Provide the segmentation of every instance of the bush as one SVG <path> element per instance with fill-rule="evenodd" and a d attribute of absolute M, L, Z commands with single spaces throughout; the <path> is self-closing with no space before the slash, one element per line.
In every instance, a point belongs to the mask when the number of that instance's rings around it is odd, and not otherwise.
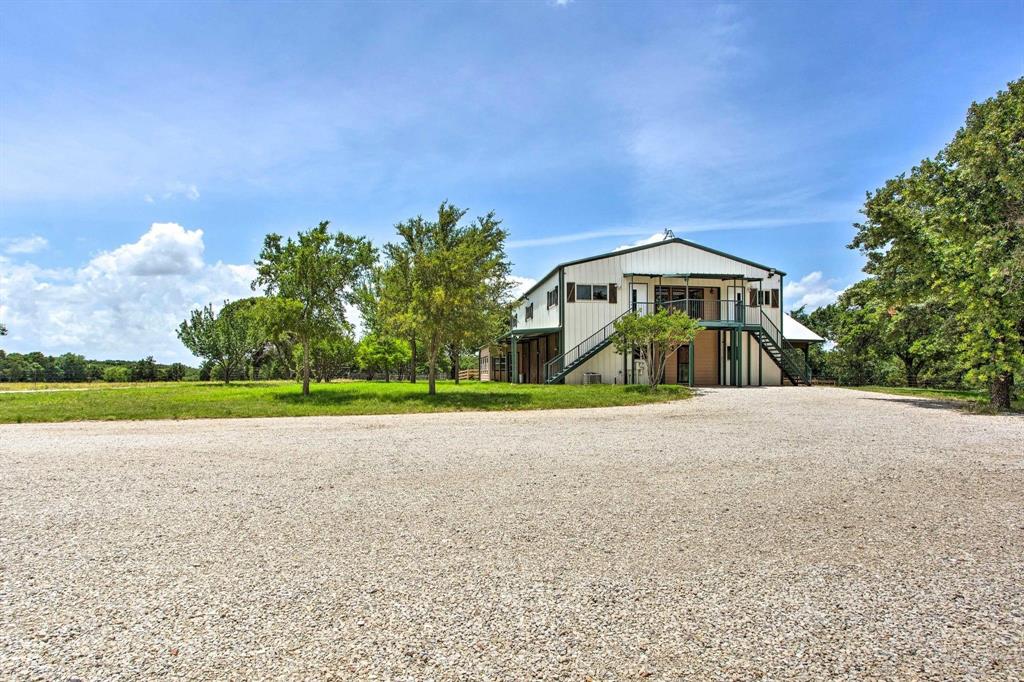
<path fill-rule="evenodd" d="M 103 380 L 107 382 L 127 382 L 130 378 L 130 371 L 127 367 L 121 366 L 109 366 L 103 370 Z"/>

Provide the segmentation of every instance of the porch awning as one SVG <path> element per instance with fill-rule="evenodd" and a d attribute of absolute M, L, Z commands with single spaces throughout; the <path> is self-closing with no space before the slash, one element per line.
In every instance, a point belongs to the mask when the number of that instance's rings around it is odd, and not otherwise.
<path fill-rule="evenodd" d="M 514 336 L 519 339 L 532 338 L 540 336 L 544 336 L 561 331 L 560 327 L 553 327 L 551 328 L 528 328 L 514 329 L 499 336 L 495 341 L 500 341 L 506 339 L 510 336 Z"/>
<path fill-rule="evenodd" d="M 760 281 L 764 279 L 760 277 L 752 277 L 740 274 L 706 273 L 625 273 L 624 277 L 628 278 L 635 277 L 653 278 L 702 279 L 736 280 L 753 281 Z"/>

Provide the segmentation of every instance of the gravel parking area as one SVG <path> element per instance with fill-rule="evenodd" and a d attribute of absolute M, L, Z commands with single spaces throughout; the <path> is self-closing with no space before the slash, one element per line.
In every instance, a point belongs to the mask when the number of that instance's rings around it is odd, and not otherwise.
<path fill-rule="evenodd" d="M 167 422 L 12 425 L 0 427 L 0 679 L 595 679 L 764 678 L 1019 679 L 1024 677 L 1024 418 L 965 415 L 950 404 L 830 388 L 710 389 L 694 400 L 660 405 L 570 411 Z"/>

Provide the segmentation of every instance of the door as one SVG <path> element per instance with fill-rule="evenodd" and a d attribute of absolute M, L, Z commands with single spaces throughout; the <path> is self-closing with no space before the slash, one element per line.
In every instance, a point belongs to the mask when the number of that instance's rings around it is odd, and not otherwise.
<path fill-rule="evenodd" d="M 676 356 L 677 360 L 676 383 L 683 385 L 689 385 L 689 346 L 683 346 L 677 350 Z"/>
<path fill-rule="evenodd" d="M 630 298 L 632 309 L 640 314 L 644 314 L 647 312 L 648 286 L 645 282 L 641 284 L 630 284 L 631 289 Z"/>
<path fill-rule="evenodd" d="M 734 321 L 743 322 L 744 300 L 745 288 L 737 286 L 729 286 L 727 289 L 729 300 L 727 313 L 727 319 Z"/>

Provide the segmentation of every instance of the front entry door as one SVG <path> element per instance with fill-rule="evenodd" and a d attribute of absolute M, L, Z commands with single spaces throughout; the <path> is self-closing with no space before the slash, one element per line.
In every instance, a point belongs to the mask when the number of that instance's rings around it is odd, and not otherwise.
<path fill-rule="evenodd" d="M 689 385 L 689 346 L 684 346 L 679 348 L 676 354 L 677 362 L 677 370 L 676 375 L 678 384 L 685 385 Z"/>

